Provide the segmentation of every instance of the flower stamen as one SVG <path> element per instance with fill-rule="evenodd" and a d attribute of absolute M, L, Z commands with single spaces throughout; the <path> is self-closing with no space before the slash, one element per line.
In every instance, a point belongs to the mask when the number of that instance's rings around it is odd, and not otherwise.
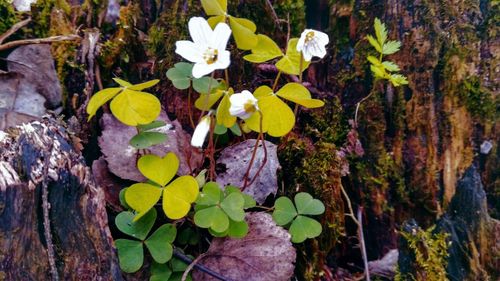
<path fill-rule="evenodd" d="M 218 50 L 213 48 L 208 47 L 206 51 L 203 54 L 203 58 L 208 65 L 212 64 L 216 62 L 218 57 Z"/>

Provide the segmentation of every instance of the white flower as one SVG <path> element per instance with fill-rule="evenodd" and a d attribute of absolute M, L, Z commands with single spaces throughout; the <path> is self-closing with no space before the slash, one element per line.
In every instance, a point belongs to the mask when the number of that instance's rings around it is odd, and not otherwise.
<path fill-rule="evenodd" d="M 249 118 L 252 114 L 258 110 L 257 99 L 253 96 L 251 92 L 245 90 L 240 93 L 237 93 L 230 96 L 230 101 L 231 105 L 229 109 L 230 114 L 233 116 L 239 117 L 243 119 Z"/>
<path fill-rule="evenodd" d="M 328 35 L 322 32 L 311 29 L 305 29 L 302 33 L 300 38 L 298 41 L 296 48 L 298 52 L 302 52 L 305 61 L 311 61 L 311 58 L 314 56 L 322 58 L 326 55 L 326 51 L 325 46 L 329 43 L 329 39 Z"/>
<path fill-rule="evenodd" d="M 194 17 L 189 20 L 188 26 L 190 35 L 193 41 L 177 41 L 175 52 L 187 60 L 195 63 L 192 72 L 193 77 L 198 78 L 210 73 L 217 69 L 226 69 L 230 63 L 230 52 L 225 49 L 231 33 L 230 27 L 225 23 L 219 23 L 213 31 L 208 23 L 204 18 L 198 17 Z"/>
<path fill-rule="evenodd" d="M 203 145 L 207 135 L 210 129 L 210 120 L 211 122 L 210 114 L 208 114 L 201 119 L 199 123 L 196 127 L 191 140 L 191 145 L 195 147 L 201 148 Z"/>

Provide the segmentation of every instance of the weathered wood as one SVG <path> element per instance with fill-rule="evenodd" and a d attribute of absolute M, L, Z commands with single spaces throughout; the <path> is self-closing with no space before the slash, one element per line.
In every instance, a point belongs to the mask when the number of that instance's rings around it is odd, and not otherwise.
<path fill-rule="evenodd" d="M 0 280 L 122 280 L 109 229 L 105 206 L 104 193 L 95 184 L 89 169 L 85 165 L 82 157 L 73 150 L 67 131 L 55 119 L 45 118 L 40 122 L 36 121 L 10 130 L 8 134 L 0 133 Z"/>

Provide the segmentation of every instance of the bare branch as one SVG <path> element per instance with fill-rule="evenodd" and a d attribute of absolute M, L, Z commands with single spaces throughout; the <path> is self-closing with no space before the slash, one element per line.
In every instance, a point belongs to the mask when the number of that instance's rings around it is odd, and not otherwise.
<path fill-rule="evenodd" d="M 52 36 L 47 38 L 43 38 L 27 39 L 14 41 L 6 43 L 2 45 L 0 45 L 0 51 L 6 50 L 9 49 L 23 45 L 51 43 L 65 41 L 72 41 L 82 39 L 77 35 L 69 35 L 65 36 Z"/>
<path fill-rule="evenodd" d="M 9 37 L 20 29 L 28 24 L 31 20 L 31 18 L 29 18 L 27 19 L 22 21 L 13 25 L 13 26 L 0 36 L 0 46 L 3 42 L 3 41 Z"/>

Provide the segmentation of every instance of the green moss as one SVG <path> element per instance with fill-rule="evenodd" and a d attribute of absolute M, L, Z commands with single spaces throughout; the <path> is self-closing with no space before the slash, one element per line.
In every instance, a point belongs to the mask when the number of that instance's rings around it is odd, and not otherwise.
<path fill-rule="evenodd" d="M 486 88 L 482 87 L 479 79 L 477 76 L 471 76 L 464 80 L 459 87 L 458 93 L 457 93 L 459 101 L 465 106 L 472 116 L 481 120 L 493 120 L 498 113 L 496 111 L 496 104 L 498 104 L 498 101 L 493 100 L 493 95 Z"/>
<path fill-rule="evenodd" d="M 448 280 L 446 273 L 448 250 L 449 245 L 447 239 L 450 234 L 444 233 L 437 233 L 434 231 L 435 227 L 431 227 L 425 231 L 419 228 L 417 231 L 409 233 L 401 232 L 402 237 L 406 240 L 411 251 L 415 262 L 415 276 L 410 273 L 403 273 L 398 270 L 395 279 L 396 281 L 411 280 L 429 280 L 444 281 Z"/>
<path fill-rule="evenodd" d="M 305 2 L 302 0 L 279 0 L 274 2 L 273 6 L 279 19 L 287 19 L 287 15 L 289 15 L 290 23 L 291 30 L 290 31 L 292 37 L 300 36 L 301 32 L 305 29 L 306 25 L 305 14 Z"/>
<path fill-rule="evenodd" d="M 14 9 L 12 4 L 8 1 L 4 0 L 0 0 L 0 34 L 2 34 L 18 21 L 15 10 Z"/>

